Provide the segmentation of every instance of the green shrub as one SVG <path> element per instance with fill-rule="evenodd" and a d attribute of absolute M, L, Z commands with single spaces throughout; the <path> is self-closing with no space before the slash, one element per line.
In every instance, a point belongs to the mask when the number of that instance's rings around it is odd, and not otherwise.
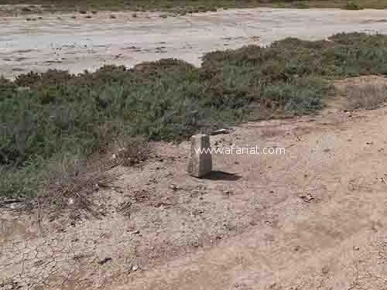
<path fill-rule="evenodd" d="M 43 188 L 44 176 L 43 178 L 44 171 L 37 160 L 33 164 L 26 164 L 22 167 L 18 168 L 7 166 L 0 166 L 0 200 L 3 198 L 28 198 L 36 196 L 39 190 Z"/>
<path fill-rule="evenodd" d="M 251 118 L 260 119 L 310 113 L 323 107 L 323 98 L 330 93 L 330 79 L 371 74 L 387 74 L 387 36 L 353 33 L 333 35 L 328 41 L 306 41 L 290 38 L 275 42 L 268 47 L 248 46 L 235 50 L 212 52 L 204 56 L 202 67 L 198 68 L 179 60 L 171 59 L 142 63 L 129 70 L 122 66 L 105 66 L 93 73 L 85 72 L 76 76 L 62 71 L 50 70 L 45 73 L 30 73 L 19 76 L 13 81 L 0 78 L 0 196 L 33 196 L 41 188 L 47 185 L 46 173 L 53 164 L 62 164 L 58 155 L 87 160 L 88 156 L 123 138 L 141 137 L 145 140 L 182 140 L 199 131 L 207 132 L 213 129 L 238 123 Z"/>
<path fill-rule="evenodd" d="M 352 1 L 348 1 L 344 7 L 344 9 L 349 10 L 360 10 L 364 9 L 363 7 L 356 3 Z"/>
<path fill-rule="evenodd" d="M 183 15 L 187 13 L 198 12 L 214 11 L 218 8 L 228 9 L 229 8 L 245 8 L 252 7 L 269 6 L 281 8 L 289 7 L 302 8 L 316 7 L 323 8 L 335 8 L 340 7 L 346 9 L 352 9 L 361 7 L 382 9 L 386 9 L 386 0 L 380 0 L 376 1 L 356 0 L 355 4 L 345 0 L 331 1 L 323 0 L 319 1 L 293 0 L 156 0 L 89 0 L 85 1 L 69 0 L 65 1 L 53 0 L 0 0 L 0 4 L 34 4 L 41 5 L 47 11 L 56 11 L 60 10 L 69 11 L 77 11 L 81 14 L 86 15 L 90 10 L 93 15 L 99 10 L 117 11 L 119 10 L 142 11 L 159 11 L 171 13 L 179 15 Z M 36 11 L 36 8 L 25 8 L 29 11 L 20 11 L 23 13 L 32 13 Z"/>

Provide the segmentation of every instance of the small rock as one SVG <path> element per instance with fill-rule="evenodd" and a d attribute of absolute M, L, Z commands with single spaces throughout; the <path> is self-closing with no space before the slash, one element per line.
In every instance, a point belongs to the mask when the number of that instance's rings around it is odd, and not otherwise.
<path fill-rule="evenodd" d="M 195 240 L 193 241 L 192 241 L 188 244 L 191 244 L 189 245 L 196 248 L 200 247 L 200 245 L 199 241 Z"/>
<path fill-rule="evenodd" d="M 98 264 L 103 265 L 110 261 L 112 261 L 112 258 L 111 257 L 108 257 L 104 258 L 105 259 L 99 261 Z"/>
<path fill-rule="evenodd" d="M 173 191 L 177 191 L 179 188 L 177 185 L 173 184 L 171 184 L 170 187 Z"/>
<path fill-rule="evenodd" d="M 313 199 L 314 201 L 314 197 L 309 193 L 307 194 L 302 194 L 298 196 L 305 202 L 310 203 Z"/>
<path fill-rule="evenodd" d="M 200 215 L 204 213 L 205 212 L 201 209 L 195 209 L 194 211 L 193 209 L 192 215 L 195 217 Z"/>
<path fill-rule="evenodd" d="M 214 135 L 212 136 L 217 135 L 224 134 L 228 134 L 230 133 L 229 130 L 225 129 L 221 129 L 211 132 L 211 135 Z"/>
<path fill-rule="evenodd" d="M 135 265 L 132 266 L 132 271 L 137 271 L 139 268 L 139 266 L 135 264 Z"/>

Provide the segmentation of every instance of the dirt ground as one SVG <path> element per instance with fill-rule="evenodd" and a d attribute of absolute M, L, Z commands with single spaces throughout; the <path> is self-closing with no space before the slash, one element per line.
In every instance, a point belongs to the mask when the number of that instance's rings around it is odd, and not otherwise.
<path fill-rule="evenodd" d="M 345 111 L 346 95 L 328 101 L 329 105 L 321 114 L 288 119 L 249 123 L 236 127 L 229 134 L 212 136 L 212 147 L 242 146 L 277 147 L 286 148 L 286 155 L 213 155 L 214 173 L 203 179 L 195 179 L 186 174 L 189 143 L 174 144 L 158 143 L 153 145 L 152 157 L 140 166 L 128 168 L 119 167 L 112 170 L 120 176 L 109 188 L 96 190 L 93 198 L 99 216 L 82 213 L 70 215 L 36 210 L 29 214 L 18 211 L 18 204 L 11 204 L 0 210 L 0 289 L 177 289 L 246 290 L 255 289 L 294 290 L 327 289 L 340 290 L 359 289 L 376 290 L 387 289 L 387 151 L 387 108 L 383 107 L 372 111 Z M 387 79 L 382 77 L 364 77 L 337 82 L 338 88 L 375 83 L 387 84 Z"/>
<path fill-rule="evenodd" d="M 349 11 L 337 9 L 285 9 L 257 8 L 255 9 L 235 9 L 165 18 L 166 14 L 146 12 L 100 12 L 96 14 L 47 14 L 25 15 L 17 17 L 0 17 L 0 60 L 1 74 L 10 77 L 31 71 L 45 71 L 49 69 L 62 69 L 77 73 L 87 70 L 94 70 L 105 64 L 122 64 L 130 67 L 140 62 L 172 57 L 184 60 L 196 65 L 201 65 L 200 57 L 207 52 L 241 47 L 248 44 L 267 45 L 273 41 L 291 36 L 306 39 L 320 39 L 341 32 L 352 32 L 387 33 L 387 16 L 385 10 L 371 10 Z"/>

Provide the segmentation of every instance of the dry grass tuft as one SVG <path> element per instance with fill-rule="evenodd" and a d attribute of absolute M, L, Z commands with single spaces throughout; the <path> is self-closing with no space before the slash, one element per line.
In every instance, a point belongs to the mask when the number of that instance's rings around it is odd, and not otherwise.
<path fill-rule="evenodd" d="M 149 157 L 150 151 L 150 146 L 143 138 L 126 138 L 125 140 L 121 139 L 114 144 L 114 149 L 110 149 L 103 153 L 97 153 L 87 159 L 89 161 L 80 161 L 77 159 L 64 159 L 60 162 L 53 163 L 52 170 L 49 171 L 47 190 L 38 197 L 38 202 L 41 207 L 48 211 L 53 210 L 58 213 L 64 210 L 70 210 L 70 217 L 78 218 L 82 215 L 86 215 L 90 214 L 95 217 L 99 217 L 101 213 L 97 204 L 93 202 L 94 194 L 100 190 L 112 187 L 112 183 L 119 176 L 112 169 L 118 166 L 134 166 L 143 162 Z"/>
<path fill-rule="evenodd" d="M 139 137 L 137 138 L 123 138 L 117 142 L 118 152 L 113 155 L 116 160 L 117 158 L 117 163 L 123 166 L 132 166 L 137 165 L 143 162 L 148 159 L 151 151 L 150 145 L 146 141 L 144 138 Z"/>
<path fill-rule="evenodd" d="M 102 188 L 107 188 L 117 176 L 109 171 L 116 165 L 114 163 L 102 165 L 92 164 L 75 160 L 64 160 L 59 168 L 57 163 L 49 174 L 47 190 L 42 194 L 38 198 L 39 205 L 48 210 L 52 209 L 56 212 L 66 209 L 79 216 L 79 213 L 88 214 L 98 217 L 99 214 L 96 207 L 91 198 L 95 192 Z"/>
<path fill-rule="evenodd" d="M 387 85 L 383 84 L 366 84 L 362 86 L 350 85 L 345 88 L 345 93 L 348 98 L 348 102 L 347 109 L 352 110 L 362 109 L 371 110 L 376 109 L 383 105 L 387 100 Z"/>

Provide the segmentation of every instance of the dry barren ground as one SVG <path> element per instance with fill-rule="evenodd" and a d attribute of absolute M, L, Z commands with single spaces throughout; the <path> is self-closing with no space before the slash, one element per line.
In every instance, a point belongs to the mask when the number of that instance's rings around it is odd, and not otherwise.
<path fill-rule="evenodd" d="M 321 115 L 244 124 L 226 135 L 212 136 L 212 146 L 226 147 L 232 144 L 237 146 L 282 147 L 287 149 L 285 155 L 217 155 L 213 156 L 215 172 L 205 179 L 187 177 L 186 170 L 189 145 L 186 141 L 178 145 L 159 143 L 154 145 L 152 158 L 139 167 L 113 169 L 120 176 L 109 188 L 96 190 L 93 198 L 98 215 L 73 212 L 72 215 L 35 210 L 30 214 L 18 212 L 16 203 L 0 210 L 0 289 L 209 289 L 214 290 L 235 289 L 273 289 L 277 290 L 346 289 L 387 290 L 387 151 L 387 107 L 370 111 L 345 112 L 346 96 L 342 94 L 340 102 L 333 102 Z M 380 77 L 370 77 L 337 82 L 339 88 L 375 82 L 387 84 L 387 79 Z"/>
<path fill-rule="evenodd" d="M 86 69 L 94 70 L 105 64 L 120 64 L 132 66 L 139 62 L 171 57 L 185 60 L 196 65 L 200 65 L 200 58 L 204 53 L 219 49 L 236 48 L 248 44 L 267 45 L 273 41 L 291 36 L 306 39 L 320 39 L 339 32 L 352 32 L 387 33 L 387 16 L 385 10 L 372 10 L 348 11 L 337 9 L 284 9 L 259 8 L 255 9 L 236 9 L 166 18 L 160 13 L 101 12 L 97 14 L 49 14 L 12 17 L 0 17 L 0 57 L 1 75 L 12 76 L 30 71 L 45 71 L 49 69 L 63 69 L 78 73 Z"/>

